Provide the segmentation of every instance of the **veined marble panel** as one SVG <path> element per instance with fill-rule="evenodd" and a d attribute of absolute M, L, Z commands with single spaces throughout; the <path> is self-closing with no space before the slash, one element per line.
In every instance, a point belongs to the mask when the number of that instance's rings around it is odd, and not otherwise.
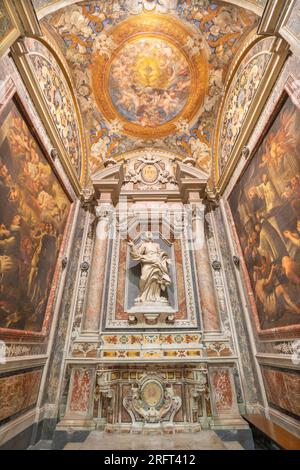
<path fill-rule="evenodd" d="M 42 369 L 35 369 L 37 370 L 21 371 L 12 375 L 6 374 L 0 377 L 0 423 L 6 422 L 8 418 L 13 417 L 28 410 L 35 405 L 37 400 L 42 373 Z"/>

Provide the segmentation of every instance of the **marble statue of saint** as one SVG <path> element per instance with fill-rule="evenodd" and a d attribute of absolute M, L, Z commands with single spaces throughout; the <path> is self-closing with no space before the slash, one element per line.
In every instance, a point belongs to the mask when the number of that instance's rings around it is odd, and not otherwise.
<path fill-rule="evenodd" d="M 167 299 L 161 295 L 171 283 L 171 279 L 169 274 L 168 265 L 172 262 L 168 259 L 168 255 L 166 252 L 162 251 L 159 244 L 153 241 L 153 236 L 151 232 L 146 232 L 144 236 L 144 240 L 137 249 L 132 241 L 128 242 L 131 249 L 131 256 L 135 261 L 139 261 L 141 265 L 140 290 L 139 296 L 135 299 L 135 303 L 151 303 L 164 304 L 169 303 Z"/>

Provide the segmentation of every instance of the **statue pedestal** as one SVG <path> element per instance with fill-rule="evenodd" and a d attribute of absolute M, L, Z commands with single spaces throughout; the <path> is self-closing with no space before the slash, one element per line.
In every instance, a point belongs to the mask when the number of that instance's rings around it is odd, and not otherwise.
<path fill-rule="evenodd" d="M 166 302 L 160 303 L 156 302 L 138 303 L 136 302 L 134 307 L 128 311 L 129 315 L 129 324 L 145 323 L 147 325 L 156 325 L 160 323 L 166 323 L 170 324 L 174 323 L 175 319 L 175 315 L 176 311 Z"/>

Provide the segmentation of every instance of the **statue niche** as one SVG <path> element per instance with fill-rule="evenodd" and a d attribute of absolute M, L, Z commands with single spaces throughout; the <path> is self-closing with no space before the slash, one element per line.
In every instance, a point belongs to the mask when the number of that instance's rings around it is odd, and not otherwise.
<path fill-rule="evenodd" d="M 171 284 L 168 265 L 172 262 L 168 258 L 168 254 L 161 249 L 159 244 L 153 241 L 153 236 L 151 232 L 145 232 L 144 240 L 137 249 L 132 241 L 128 242 L 131 249 L 131 256 L 133 260 L 140 262 L 141 266 L 141 273 L 139 286 L 140 288 L 140 294 L 135 300 L 135 304 L 152 305 L 165 304 L 169 304 L 167 298 L 162 296 L 161 293 L 166 291 L 167 286 Z"/>
<path fill-rule="evenodd" d="M 127 290 L 127 298 L 130 298 L 130 308 L 127 310 L 129 314 L 129 323 L 144 322 L 147 324 L 156 324 L 159 320 L 162 322 L 166 321 L 169 323 L 174 321 L 174 314 L 176 310 L 175 292 L 176 288 L 175 281 L 174 265 L 170 258 L 174 259 L 171 253 L 171 247 L 166 241 L 156 242 L 151 232 L 145 232 L 141 237 L 141 243 L 138 245 L 132 241 L 128 241 L 129 251 L 129 263 L 131 263 L 131 267 L 128 272 L 130 279 Z"/>

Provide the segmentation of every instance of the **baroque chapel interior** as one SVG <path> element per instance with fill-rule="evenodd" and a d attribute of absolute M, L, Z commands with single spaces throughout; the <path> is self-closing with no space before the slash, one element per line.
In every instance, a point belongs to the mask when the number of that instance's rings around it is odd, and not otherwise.
<path fill-rule="evenodd" d="M 0 0 L 0 450 L 83 450 L 150 449 L 221 450 L 300 450 L 300 0 Z"/>

